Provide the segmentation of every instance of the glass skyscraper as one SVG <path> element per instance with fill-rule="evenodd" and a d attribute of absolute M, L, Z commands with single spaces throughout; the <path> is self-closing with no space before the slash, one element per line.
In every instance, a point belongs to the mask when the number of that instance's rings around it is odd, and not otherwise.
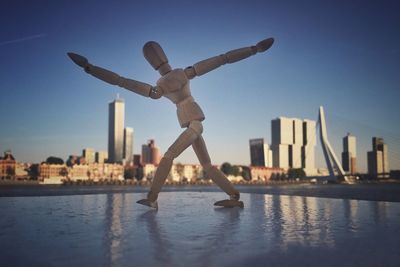
<path fill-rule="evenodd" d="M 130 164 L 133 162 L 133 128 L 127 127 L 124 130 L 124 147 L 123 156 L 125 160 L 125 163 L 129 165 Z"/>
<path fill-rule="evenodd" d="M 109 103 L 109 122 L 108 145 L 108 163 L 123 163 L 124 139 L 124 100 L 117 97 L 113 102 Z"/>

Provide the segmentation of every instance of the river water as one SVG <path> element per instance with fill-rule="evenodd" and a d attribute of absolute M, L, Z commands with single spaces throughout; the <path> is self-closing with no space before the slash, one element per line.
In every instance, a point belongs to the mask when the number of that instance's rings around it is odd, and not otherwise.
<path fill-rule="evenodd" d="M 94 194 L 70 194 L 51 196 L 0 197 L 0 261 L 3 266 L 246 266 L 398 266 L 400 259 L 400 202 L 371 201 L 335 198 L 297 196 L 275 192 L 271 194 L 261 191 L 241 194 L 246 208 L 223 209 L 212 206 L 215 201 L 225 198 L 225 194 L 216 191 L 214 187 L 199 188 L 191 190 L 174 190 L 169 186 L 159 197 L 159 210 L 155 211 L 134 203 L 145 196 L 146 188 L 135 189 L 143 192 L 113 192 Z M 262 190 L 248 186 L 246 190 Z"/>

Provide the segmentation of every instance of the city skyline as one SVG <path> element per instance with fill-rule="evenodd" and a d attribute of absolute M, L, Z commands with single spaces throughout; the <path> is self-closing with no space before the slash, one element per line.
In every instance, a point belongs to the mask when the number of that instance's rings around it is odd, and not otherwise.
<path fill-rule="evenodd" d="M 166 151 L 169 145 L 182 131 L 176 123 L 175 107 L 164 100 L 152 101 L 98 81 L 77 69 L 66 56 L 66 52 L 73 51 L 80 52 L 93 62 L 108 68 L 122 75 L 153 84 L 158 76 L 143 58 L 142 47 L 147 40 L 158 40 L 165 50 L 173 67 L 185 67 L 205 58 L 217 55 L 237 47 L 251 45 L 266 37 L 275 37 L 276 43 L 268 53 L 231 65 L 222 67 L 211 74 L 192 80 L 192 91 L 204 109 L 206 119 L 204 136 L 214 163 L 250 164 L 248 139 L 261 138 L 271 144 L 269 122 L 279 116 L 305 118 L 316 121 L 319 106 L 323 105 L 326 109 L 329 138 L 337 155 L 342 152 L 342 137 L 349 131 L 357 137 L 357 170 L 366 171 L 367 153 L 370 149 L 370 139 L 374 136 L 382 136 L 389 147 L 390 168 L 399 169 L 399 133 L 397 100 L 400 96 L 398 86 L 400 34 L 398 29 L 399 19 L 391 2 L 369 3 L 306 3 L 301 4 L 257 1 L 224 3 L 204 1 L 191 7 L 174 2 L 158 3 L 159 9 L 153 9 L 154 4 L 100 3 L 95 5 L 60 1 L 56 3 L 7 3 L 1 11 L 0 22 L 5 26 L 0 29 L 1 62 L 0 66 L 2 95 L 0 99 L 0 151 L 11 149 L 18 161 L 40 162 L 50 155 L 66 158 L 71 154 L 79 154 L 83 147 L 91 147 L 98 151 L 107 148 L 107 104 L 119 92 L 126 102 L 127 124 L 135 128 L 135 155 L 147 139 L 156 139 L 162 153 Z M 193 151 L 189 150 L 176 160 L 185 163 L 197 163 Z M 323 167 L 321 148 L 318 143 L 316 150 L 317 167 Z"/>

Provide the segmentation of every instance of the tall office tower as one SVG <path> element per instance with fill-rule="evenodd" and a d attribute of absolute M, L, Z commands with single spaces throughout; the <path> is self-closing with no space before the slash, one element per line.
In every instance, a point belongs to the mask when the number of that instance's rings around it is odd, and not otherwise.
<path fill-rule="evenodd" d="M 95 162 L 98 163 L 102 164 L 107 162 L 108 158 L 108 154 L 107 151 L 100 151 L 95 153 Z"/>
<path fill-rule="evenodd" d="M 119 98 L 110 103 L 109 104 L 109 124 L 108 147 L 108 157 L 109 155 L 108 162 L 111 163 L 122 163 L 123 159 L 123 148 L 124 126 L 124 100 Z"/>
<path fill-rule="evenodd" d="M 281 117 L 271 121 L 271 127 L 272 139 L 271 148 L 273 152 L 273 166 L 276 167 L 287 169 L 289 168 L 289 147 L 293 142 L 293 123 L 291 119 L 283 117 Z"/>
<path fill-rule="evenodd" d="M 124 148 L 123 152 L 123 156 L 125 163 L 126 164 L 128 165 L 132 163 L 133 161 L 133 128 L 127 127 L 124 130 L 124 143 L 123 148 Z"/>
<path fill-rule="evenodd" d="M 272 152 L 269 148 L 268 144 L 265 144 L 263 138 L 260 138 L 256 139 L 250 139 L 249 141 L 250 147 L 250 151 L 251 165 L 254 166 L 259 166 L 272 167 Z"/>
<path fill-rule="evenodd" d="M 150 164 L 151 162 L 151 150 L 148 146 L 147 144 L 143 144 L 142 146 L 141 163 L 144 164 Z"/>
<path fill-rule="evenodd" d="M 356 173 L 356 137 L 351 135 L 349 132 L 343 139 L 343 143 L 342 162 L 343 170 L 353 175 Z"/>
<path fill-rule="evenodd" d="M 378 151 L 381 151 L 382 153 L 382 173 L 381 177 L 384 178 L 388 178 L 390 172 L 389 167 L 388 148 L 387 144 L 384 143 L 384 139 L 382 138 L 374 137 L 372 141 L 373 143 L 373 150 L 374 148 Z"/>
<path fill-rule="evenodd" d="M 372 176 L 379 178 L 388 178 L 389 176 L 389 172 L 390 172 L 389 168 L 388 149 L 387 144 L 385 144 L 383 138 L 375 137 L 373 137 L 372 142 L 372 144 L 373 150 L 368 152 L 367 157 L 368 155 L 368 173 Z"/>
<path fill-rule="evenodd" d="M 302 166 L 307 175 L 315 173 L 316 168 L 315 167 L 315 157 L 316 135 L 316 121 L 310 120 L 303 120 L 303 135 L 302 158 Z"/>
<path fill-rule="evenodd" d="M 152 140 L 151 153 L 151 160 L 152 164 L 156 165 L 157 166 L 158 166 L 160 161 L 161 155 L 160 157 L 160 152 L 159 148 L 155 146 L 154 141 L 155 140 Z"/>
<path fill-rule="evenodd" d="M 292 119 L 293 140 L 291 145 L 289 145 L 289 166 L 293 168 L 302 168 L 302 159 L 301 155 L 302 155 L 303 137 L 303 124 L 302 120 L 298 119 L 294 118 L 296 119 Z"/>
<path fill-rule="evenodd" d="M 380 137 L 373 137 L 372 140 L 372 146 L 373 150 L 378 150 L 378 148 L 380 148 L 384 143 L 384 139 Z"/>
<path fill-rule="evenodd" d="M 270 167 L 271 169 L 273 166 L 273 153 L 269 146 L 268 147 L 268 158 L 266 167 Z"/>
<path fill-rule="evenodd" d="M 85 148 L 84 150 L 83 148 L 82 156 L 85 160 L 86 164 L 90 164 L 95 162 L 95 153 L 94 149 L 90 148 Z"/>
<path fill-rule="evenodd" d="M 142 145 L 142 163 L 145 164 L 151 164 L 158 165 L 160 160 L 160 155 L 159 148 L 155 146 L 155 142 L 152 138 L 151 140 L 148 140 L 148 143 L 144 145 Z"/>
<path fill-rule="evenodd" d="M 306 172 L 310 172 L 314 171 L 315 152 L 314 148 L 316 143 L 315 128 L 315 121 L 291 118 L 280 117 L 271 121 L 272 143 L 271 145 L 273 158 L 273 166 L 286 169 L 291 168 L 304 168 Z"/>
<path fill-rule="evenodd" d="M 140 166 L 142 162 L 141 158 L 143 157 L 139 154 L 134 154 L 133 159 L 134 166 Z"/>

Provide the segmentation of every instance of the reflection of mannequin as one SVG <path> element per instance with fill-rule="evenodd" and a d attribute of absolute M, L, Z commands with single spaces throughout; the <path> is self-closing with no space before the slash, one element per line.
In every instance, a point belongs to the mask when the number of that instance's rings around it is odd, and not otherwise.
<path fill-rule="evenodd" d="M 224 217 L 223 218 L 214 231 L 215 237 L 208 240 L 209 242 L 203 245 L 206 249 L 202 255 L 198 259 L 198 261 L 202 261 L 204 266 L 211 266 L 216 265 L 211 262 L 213 255 L 215 258 L 215 252 L 217 251 L 226 244 L 227 240 L 234 240 L 235 236 L 237 237 L 241 231 L 239 223 L 240 221 L 240 216 L 241 210 L 235 209 L 224 209 L 216 208 L 215 212 Z"/>
<path fill-rule="evenodd" d="M 191 255 L 190 262 L 199 262 L 203 266 L 212 266 L 216 263 L 212 261 L 220 258 L 215 252 L 226 244 L 226 240 L 233 240 L 236 235 L 240 232 L 240 225 L 239 227 L 241 209 L 226 209 L 216 208 L 213 218 L 217 220 L 218 224 L 212 226 L 210 231 L 206 231 L 208 237 L 212 235 L 212 238 L 202 238 L 201 250 L 197 251 L 202 254 Z M 174 266 L 175 259 L 173 257 L 180 249 L 179 245 L 174 247 L 174 242 L 169 242 L 173 238 L 177 238 L 173 234 L 167 235 L 168 229 L 162 227 L 163 225 L 158 222 L 160 214 L 161 213 L 150 210 L 140 215 L 138 223 L 146 223 L 148 235 L 154 246 L 154 255 L 153 259 L 160 265 L 165 266 Z M 179 261 L 182 266 L 190 266 L 190 264 L 185 262 L 185 258 L 180 257 Z"/>
<path fill-rule="evenodd" d="M 243 203 L 239 201 L 240 195 L 223 173 L 219 169 L 212 165 L 205 143 L 202 136 L 203 129 L 202 122 L 205 117 L 200 107 L 191 95 L 189 84 L 189 80 L 213 70 L 224 64 L 233 63 L 246 58 L 259 52 L 264 52 L 273 45 L 273 39 L 269 38 L 258 43 L 254 46 L 242 48 L 230 51 L 224 54 L 204 60 L 184 69 L 172 69 L 164 52 L 159 44 L 153 41 L 148 42 L 144 45 L 143 50 L 144 56 L 148 61 L 162 76 L 154 87 L 148 84 L 125 78 L 105 69 L 90 64 L 87 59 L 79 55 L 72 53 L 67 53 L 75 63 L 84 68 L 86 72 L 108 83 L 122 87 L 134 92 L 140 95 L 157 99 L 163 96 L 167 98 L 176 104 L 178 119 L 182 128 L 186 128 L 173 144 L 169 148 L 161 160 L 156 172 L 150 191 L 145 199 L 137 202 L 154 208 L 158 208 L 157 201 L 158 195 L 169 173 L 174 159 L 180 155 L 187 147 L 192 146 L 200 162 L 208 177 L 212 179 L 220 188 L 230 196 L 230 200 L 226 200 L 214 203 L 217 205 L 228 206 L 239 206 L 243 207 Z"/>
<path fill-rule="evenodd" d="M 144 213 L 139 217 L 141 221 L 139 222 L 145 221 L 149 235 L 151 240 L 155 246 L 155 255 L 154 259 L 158 261 L 161 265 L 168 266 L 172 265 L 172 256 L 170 252 L 171 245 L 168 239 L 164 235 L 163 228 L 162 230 L 157 220 L 157 216 L 156 218 L 157 213 L 153 210 L 149 210 Z"/>

